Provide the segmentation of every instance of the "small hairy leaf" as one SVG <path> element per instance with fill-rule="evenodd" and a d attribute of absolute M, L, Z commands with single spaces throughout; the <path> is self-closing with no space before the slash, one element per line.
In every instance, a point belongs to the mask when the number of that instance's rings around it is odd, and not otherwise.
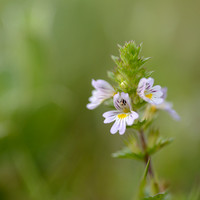
<path fill-rule="evenodd" d="M 149 130 L 148 137 L 148 146 L 151 147 L 155 145 L 158 141 L 160 134 L 159 129 L 152 128 Z"/>
<path fill-rule="evenodd" d="M 148 71 L 150 72 L 145 72 L 145 75 L 147 78 L 151 76 L 154 71 Z"/>
<path fill-rule="evenodd" d="M 154 196 L 151 196 L 143 198 L 143 200 L 167 200 L 166 197 L 167 194 L 165 193 L 161 193 L 163 194 L 158 194 Z"/>
<path fill-rule="evenodd" d="M 119 57 L 115 56 L 112 55 L 111 57 L 114 62 L 118 65 L 119 65 L 120 61 Z"/>
<path fill-rule="evenodd" d="M 113 72 L 109 71 L 108 70 L 107 74 L 109 78 L 113 81 L 115 81 L 115 76 Z"/>
<path fill-rule="evenodd" d="M 139 160 L 143 160 L 144 158 L 144 154 L 140 152 L 138 153 L 136 153 L 132 152 L 130 148 L 126 147 L 122 149 L 123 150 L 117 151 L 118 152 L 112 154 L 112 157 L 119 158 L 126 158 Z"/>
<path fill-rule="evenodd" d="M 150 161 L 151 160 L 149 160 L 145 168 L 144 174 L 140 183 L 139 192 L 139 199 L 142 199 L 144 197 L 145 193 L 146 180 L 148 172 Z"/>
<path fill-rule="evenodd" d="M 149 155 L 153 154 L 161 149 L 165 146 L 169 144 L 173 141 L 173 138 L 169 138 L 167 139 L 159 139 L 161 140 L 157 141 L 156 145 L 155 143 L 154 146 L 150 147 L 148 147 L 147 151 Z"/>
<path fill-rule="evenodd" d="M 140 122 L 139 120 L 136 124 L 134 124 L 131 126 L 129 127 L 137 130 L 139 130 L 146 122 L 146 120 L 144 120 Z"/>

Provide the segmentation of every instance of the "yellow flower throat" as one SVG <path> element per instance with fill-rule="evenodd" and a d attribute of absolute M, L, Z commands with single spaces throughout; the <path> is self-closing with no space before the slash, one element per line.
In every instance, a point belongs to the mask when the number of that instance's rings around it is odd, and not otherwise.
<path fill-rule="evenodd" d="M 128 114 L 118 114 L 118 118 L 120 119 L 124 119 L 127 115 Z"/>
<path fill-rule="evenodd" d="M 152 99 L 152 93 L 148 94 L 147 94 L 144 96 L 150 99 Z"/>

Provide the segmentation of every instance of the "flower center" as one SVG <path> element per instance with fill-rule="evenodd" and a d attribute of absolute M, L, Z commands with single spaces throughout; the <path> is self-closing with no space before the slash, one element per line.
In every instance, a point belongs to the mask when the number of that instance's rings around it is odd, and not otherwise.
<path fill-rule="evenodd" d="M 152 93 L 148 93 L 150 94 L 147 94 L 144 96 L 150 99 L 152 99 Z"/>
<path fill-rule="evenodd" d="M 128 114 L 118 114 L 118 118 L 120 119 L 124 119 L 127 115 Z"/>

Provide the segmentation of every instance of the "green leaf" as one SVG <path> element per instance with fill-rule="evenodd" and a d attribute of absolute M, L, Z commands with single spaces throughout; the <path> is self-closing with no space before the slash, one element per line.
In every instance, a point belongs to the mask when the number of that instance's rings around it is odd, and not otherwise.
<path fill-rule="evenodd" d="M 160 139 L 160 140 L 156 142 L 157 143 L 152 146 L 153 147 L 148 147 L 147 151 L 149 155 L 153 154 L 161 149 L 165 146 L 169 144 L 173 141 L 173 138 L 170 138 L 166 139 Z"/>
<path fill-rule="evenodd" d="M 145 168 L 145 169 L 142 181 L 146 181 L 146 178 L 147 176 L 150 163 L 150 159 L 149 159 Z"/>
<path fill-rule="evenodd" d="M 144 130 L 147 130 L 145 129 L 149 128 L 149 125 L 150 127 L 154 120 L 153 119 L 153 118 L 151 119 L 145 120 L 147 121 L 144 126 Z"/>
<path fill-rule="evenodd" d="M 139 120 L 136 124 L 134 124 L 131 126 L 129 127 L 137 130 L 139 130 L 146 122 L 146 120 L 144 120 L 140 122 Z M 128 127 L 127 126 L 127 128 L 128 128 Z"/>
<path fill-rule="evenodd" d="M 144 197 L 145 193 L 146 180 L 148 172 L 150 161 L 151 160 L 149 160 L 145 168 L 144 174 L 140 184 L 139 191 L 139 199 L 142 199 Z"/>
<path fill-rule="evenodd" d="M 142 62 L 143 64 L 152 58 L 150 57 L 146 57 L 148 58 L 142 58 Z"/>
<path fill-rule="evenodd" d="M 147 78 L 151 76 L 154 71 L 148 71 L 150 72 L 145 72 L 145 77 Z"/>
<path fill-rule="evenodd" d="M 166 197 L 167 193 L 161 193 L 163 194 L 158 194 L 154 196 L 151 196 L 143 198 L 143 200 L 166 200 Z"/>
<path fill-rule="evenodd" d="M 118 66 L 120 62 L 120 58 L 116 56 L 112 55 L 111 56 L 112 59 Z"/>
<path fill-rule="evenodd" d="M 115 76 L 113 72 L 109 71 L 108 70 L 107 74 L 109 78 L 113 81 L 115 81 Z"/>
<path fill-rule="evenodd" d="M 123 150 L 117 151 L 118 152 L 112 154 L 112 157 L 117 158 L 126 158 L 130 159 L 143 160 L 144 158 L 144 154 L 140 152 L 138 153 L 136 153 L 132 152 L 130 148 L 126 147 L 122 149 Z"/>
<path fill-rule="evenodd" d="M 159 129 L 157 129 L 153 127 L 149 130 L 148 135 L 148 146 L 150 147 L 154 146 L 157 142 L 159 138 L 160 134 Z"/>

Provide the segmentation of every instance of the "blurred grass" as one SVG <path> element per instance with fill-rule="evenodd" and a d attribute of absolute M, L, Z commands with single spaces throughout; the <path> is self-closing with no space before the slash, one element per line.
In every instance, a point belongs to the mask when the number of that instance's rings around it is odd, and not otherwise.
<path fill-rule="evenodd" d="M 106 78 L 106 71 L 115 66 L 110 58 L 111 54 L 118 55 L 117 44 L 122 44 L 126 41 L 135 39 L 137 43 L 144 42 L 143 55 L 153 57 L 147 65 L 149 69 L 156 71 L 153 75 L 157 83 L 168 87 L 169 94 L 168 99 L 174 102 L 175 108 L 182 118 L 180 123 L 175 122 L 165 113 L 161 114 L 158 123 L 163 135 L 175 138 L 174 142 L 153 158 L 159 177 L 170 182 L 172 191 L 177 195 L 176 200 L 189 194 L 193 187 L 200 182 L 200 167 L 199 154 L 200 148 L 199 121 L 200 117 L 199 106 L 200 95 L 199 90 L 200 61 L 199 52 L 200 46 L 199 1 L 156 1 L 104 0 L 100 1 L 82 0 L 60 0 L 56 1 L 50 0 L 1 0 L 0 13 L 0 138 L 0 200 L 41 200 L 50 199 L 58 200 L 121 199 L 128 200 L 137 192 L 140 178 L 144 168 L 143 164 L 131 161 L 113 159 L 110 155 L 123 146 L 122 139 L 119 135 L 113 136 L 109 133 L 109 125 L 104 125 L 101 115 L 105 109 L 99 108 L 93 112 L 86 110 L 85 106 L 92 89 L 90 83 L 91 79 Z"/>

